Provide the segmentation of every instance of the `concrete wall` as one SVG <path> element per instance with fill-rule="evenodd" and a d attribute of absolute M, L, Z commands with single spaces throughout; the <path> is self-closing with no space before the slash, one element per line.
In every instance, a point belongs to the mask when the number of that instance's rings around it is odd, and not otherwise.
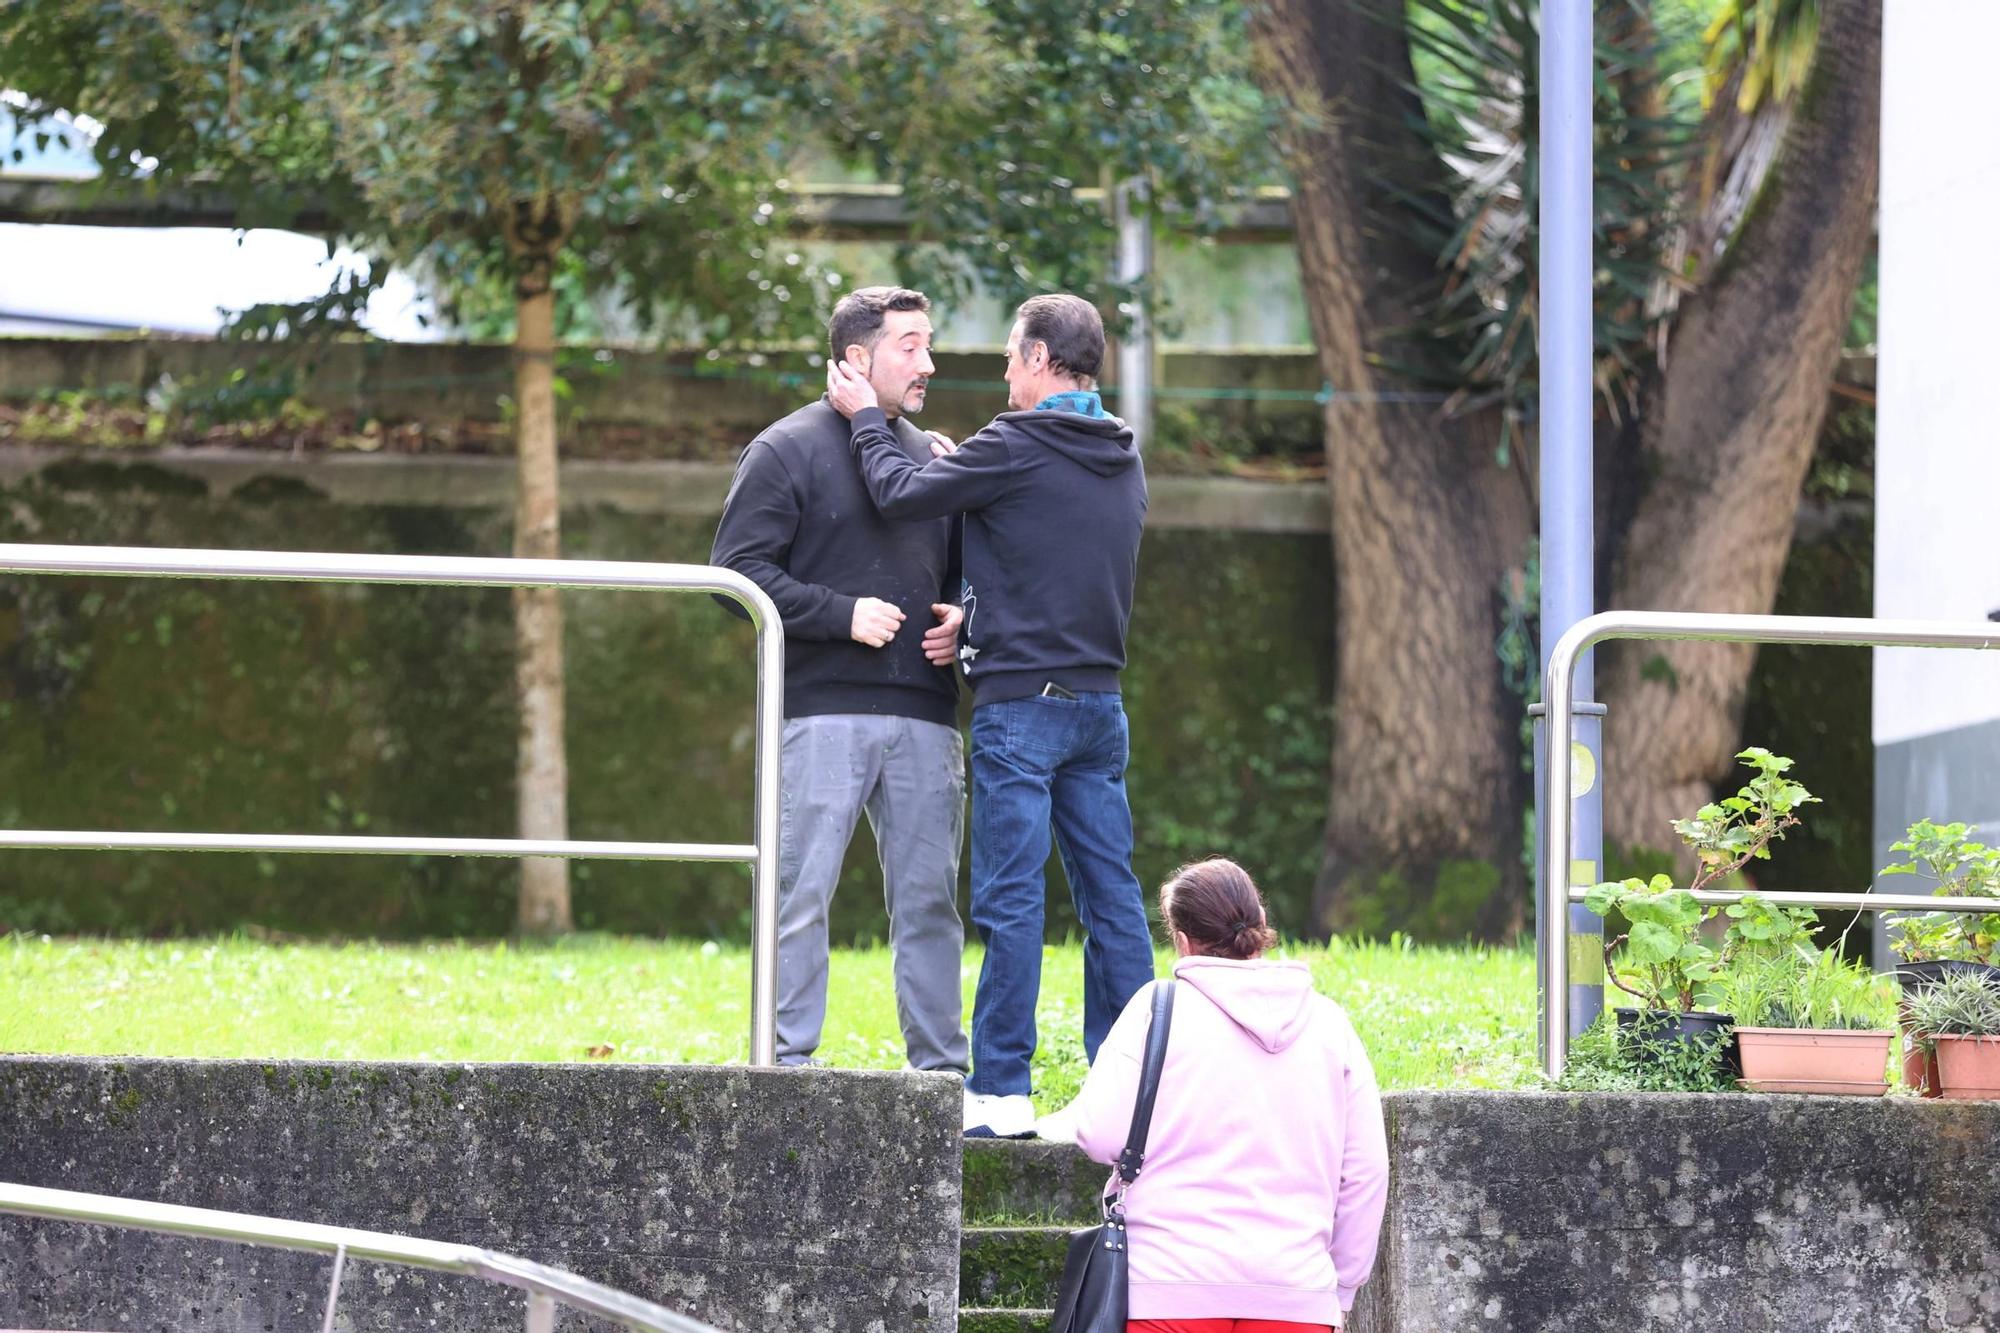
<path fill-rule="evenodd" d="M 1387 1095 L 1393 1187 L 1378 1264 L 1358 1299 L 1351 1333 L 1829 1333 L 2000 1329 L 2000 1104 L 1816 1097 L 1402 1092 Z M 970 1231 L 961 1292 L 971 1306 L 982 1291 L 1023 1292 L 1037 1304 L 1052 1299 L 1064 1228 L 1091 1220 L 1106 1173 L 1073 1149 L 1040 1144 L 967 1145 L 963 1182 L 967 1213 L 976 1222 L 1013 1224 Z M 997 1311 L 971 1325 L 981 1333 L 1016 1328 Z M 1020 1218 L 1050 1219 L 1040 1247 Z"/>
<path fill-rule="evenodd" d="M 1088 1219 L 1104 1171 L 1053 1145 L 991 1144 L 959 1156 L 956 1082 L 944 1076 L 637 1067 L 285 1064 L 22 1059 L 0 1060 L 0 1179 L 293 1216 L 479 1243 L 570 1267 L 738 1330 L 946 1331 L 957 1316 L 961 1199 L 975 1220 L 1049 1218 L 1048 1244 L 1022 1245 L 1009 1286 L 1045 1294 L 1060 1263 L 1060 1222 Z M 1404 1092 L 1387 1097 L 1394 1184 L 1380 1261 L 1356 1311 L 1355 1333 L 1851 1330 L 2000 1329 L 2000 1104 L 1797 1097 Z M 77 1226 L 0 1219 L 0 1327 L 183 1327 L 261 1333 L 318 1319 L 327 1261 Z M 519 1301 L 464 1282 L 369 1266 L 349 1280 L 341 1328 L 401 1333 L 507 1326 Z"/>
<path fill-rule="evenodd" d="M 561 367 L 574 392 L 562 408 L 571 421 L 699 429 L 706 436 L 743 441 L 824 389 L 824 362 L 804 352 L 773 353 L 730 366 L 689 348 L 654 352 L 580 349 Z M 511 350 L 504 345 L 377 343 L 339 343 L 319 349 L 299 396 L 316 407 L 391 420 L 496 419 L 498 397 L 511 391 Z M 1254 351 L 1168 350 L 1161 357 L 1163 431 L 1184 418 L 1205 429 L 1250 439 L 1317 439 L 1324 409 L 1310 397 L 1322 384 L 1315 356 L 1308 347 Z M 179 384 L 256 366 L 270 348 L 200 339 L 0 337 L 0 400 L 54 389 L 147 390 L 169 375 Z M 955 435 L 977 428 L 1005 407 L 1000 348 L 942 348 L 923 424 Z"/>
<path fill-rule="evenodd" d="M 512 458 L 337 452 L 292 453 L 244 448 L 165 448 L 135 458 L 57 448 L 0 445 L 0 488 L 38 477 L 58 489 L 78 458 L 153 469 L 198 483 L 200 491 L 219 499 L 287 484 L 295 494 L 322 497 L 343 505 L 431 506 L 450 509 L 511 509 L 519 472 Z M 1330 524 L 1330 500 L 1326 486 L 1219 477 L 1163 475 L 1148 478 L 1147 530 L 1188 529 L 1325 535 Z M 561 465 L 561 493 L 565 511 L 601 507 L 627 514 L 686 515 L 712 520 L 720 515 L 734 470 L 731 463 L 669 460 L 565 459 Z"/>
<path fill-rule="evenodd" d="M 1465 1333 L 1483 1329 L 1570 1333 L 1652 1330 L 2000 1329 L 2000 1104 L 1761 1096 L 1406 1093 L 1389 1098 L 1395 1179 L 1388 1234 L 1357 1333 Z"/>
<path fill-rule="evenodd" d="M 755 1071 L 738 1068 L 341 1064 L 0 1059 L 0 1180 L 378 1229 L 475 1244 L 572 1269 L 731 1330 L 825 1329 L 846 1333 L 949 1333 L 956 1321 L 960 1085 L 947 1075 Z M 318 1327 L 331 1265 L 326 1258 L 85 1226 L 0 1218 L 0 1328 L 191 1329 L 238 1333 Z M 519 1327 L 518 1294 L 462 1279 L 363 1263 L 348 1274 L 337 1328 L 397 1333 Z"/>
<path fill-rule="evenodd" d="M 1977 621 L 2000 609 L 2000 560 L 1993 551 L 1993 511 L 2000 488 L 2000 445 L 1994 441 L 1991 364 L 2000 346 L 1987 282 L 1969 280 L 1962 220 L 2000 210 L 2000 181 L 1985 153 L 1968 152 L 1963 136 L 1938 131 L 1979 117 L 1987 75 L 1983 54 L 2000 41 L 2000 7 L 1971 0 L 1892 0 L 1885 6 L 1881 195 L 1875 615 Z M 1990 839 L 2000 830 L 2000 652 L 1880 648 L 1875 652 L 1873 729 L 1876 748 L 1875 865 L 1887 863 L 1890 844 L 1917 818 L 1984 823 Z"/>

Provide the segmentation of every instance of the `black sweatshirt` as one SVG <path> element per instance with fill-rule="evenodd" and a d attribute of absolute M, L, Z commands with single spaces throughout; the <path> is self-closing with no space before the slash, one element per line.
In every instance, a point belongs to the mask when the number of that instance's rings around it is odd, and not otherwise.
<path fill-rule="evenodd" d="M 929 664 L 921 640 L 938 622 L 931 606 L 957 600 L 956 524 L 948 515 L 921 522 L 888 521 L 869 500 L 850 452 L 848 423 L 822 398 L 770 426 L 746 447 L 739 461 L 715 539 L 710 562 L 744 573 L 770 596 L 783 620 L 786 636 L 785 717 L 853 713 L 887 714 L 955 725 L 957 688 L 953 670 Z M 854 603 L 865 596 L 895 604 L 906 616 L 891 642 L 878 650 L 851 639 Z M 884 419 L 884 445 L 909 459 L 929 457 L 929 437 L 900 417 L 891 434 Z"/>
<path fill-rule="evenodd" d="M 948 455 L 920 464 L 897 441 L 879 407 L 859 411 L 852 422 L 853 443 L 871 496 L 884 516 L 915 521 L 963 512 L 964 605 L 967 613 L 959 652 L 978 705 L 1039 694 L 1049 682 L 1076 692 L 1118 690 L 1148 495 L 1142 465 L 1130 430 L 1118 419 L 1046 409 L 1003 413 Z"/>

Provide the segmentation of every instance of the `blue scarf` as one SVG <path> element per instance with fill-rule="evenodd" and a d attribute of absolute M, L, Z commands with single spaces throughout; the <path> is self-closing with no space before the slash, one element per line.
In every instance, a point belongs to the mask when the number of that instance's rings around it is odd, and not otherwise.
<path fill-rule="evenodd" d="M 1103 407 L 1100 394 L 1095 391 L 1078 390 L 1061 392 L 1051 395 L 1037 404 L 1034 410 L 1054 410 L 1068 412 L 1092 418 L 1105 418 L 1107 414 Z"/>

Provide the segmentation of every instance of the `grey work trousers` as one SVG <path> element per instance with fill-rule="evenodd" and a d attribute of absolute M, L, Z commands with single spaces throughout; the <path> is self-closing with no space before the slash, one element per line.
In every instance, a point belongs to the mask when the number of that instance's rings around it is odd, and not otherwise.
<path fill-rule="evenodd" d="M 965 808 L 963 740 L 955 727 L 896 716 L 832 713 L 788 719 L 783 733 L 777 969 L 777 1051 L 781 1063 L 804 1063 L 820 1045 L 827 1004 L 830 902 L 859 816 L 865 809 L 877 842 L 890 930 L 897 1008 L 909 1063 L 918 1070 L 966 1071 L 969 1057 L 960 979 L 964 934 L 955 899 Z"/>

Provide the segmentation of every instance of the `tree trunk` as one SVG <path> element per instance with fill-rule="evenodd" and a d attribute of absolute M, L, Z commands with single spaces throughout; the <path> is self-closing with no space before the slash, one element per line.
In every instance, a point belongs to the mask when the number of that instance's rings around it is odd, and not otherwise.
<path fill-rule="evenodd" d="M 1438 166 L 1403 117 L 1416 114 L 1401 12 L 1368 13 L 1365 5 L 1269 0 L 1250 10 L 1260 81 L 1291 117 L 1280 141 L 1294 180 L 1292 210 L 1305 294 L 1323 375 L 1336 392 L 1326 414 L 1338 643 L 1331 800 L 1313 924 L 1320 930 L 1498 935 L 1519 924 L 1522 783 L 1515 701 L 1504 688 L 1495 645 L 1498 590 L 1508 567 L 1524 558 L 1532 528 L 1529 497 L 1518 479 L 1497 464 L 1492 422 L 1444 418 L 1436 407 L 1388 400 L 1399 386 L 1378 368 L 1391 330 L 1407 326 L 1414 303 L 1438 281 L 1433 258 L 1368 205 L 1389 198 L 1384 183 L 1435 180 Z"/>
<path fill-rule="evenodd" d="M 554 298 L 550 283 L 552 254 L 526 237 L 516 243 L 520 251 L 515 348 L 515 394 L 517 410 L 518 488 L 514 554 L 523 558 L 560 558 L 558 457 L 554 384 Z M 562 606 L 556 588 L 515 589 L 514 598 L 520 728 L 517 762 L 517 819 L 520 837 L 534 839 L 564 839 L 568 836 L 564 731 L 565 691 Z M 525 935 L 555 935 L 573 930 L 567 861 L 560 859 L 531 857 L 522 859 L 516 930 Z"/>
<path fill-rule="evenodd" d="M 1734 242 L 1715 271 L 1681 307 L 1665 373 L 1644 425 L 1648 484 L 1617 563 L 1611 604 L 1624 609 L 1769 613 L 1790 544 L 1802 482 L 1818 438 L 1852 300 L 1871 240 L 1878 174 L 1881 0 L 1828 0 L 1814 71 L 1802 92 L 1775 162 Z M 1673 847 L 1669 819 L 1690 815 L 1730 771 L 1755 650 L 1751 645 L 1632 644 L 1607 652 L 1602 698 L 1608 703 L 1605 820 L 1608 849 Z"/>

